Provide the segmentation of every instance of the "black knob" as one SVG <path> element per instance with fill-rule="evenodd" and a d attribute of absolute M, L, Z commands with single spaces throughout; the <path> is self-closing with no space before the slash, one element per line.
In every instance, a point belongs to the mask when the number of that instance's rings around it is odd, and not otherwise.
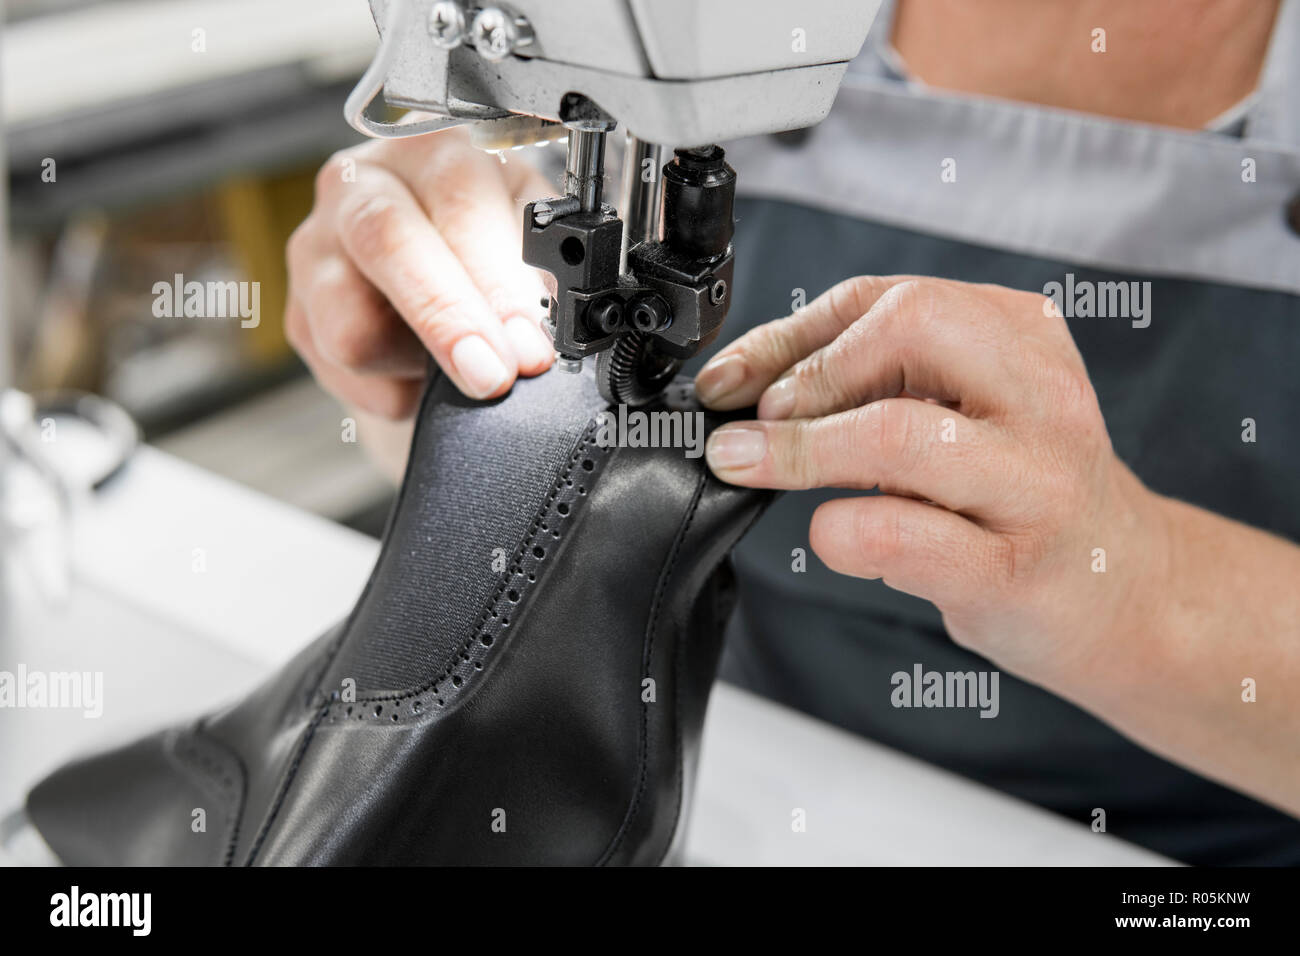
<path fill-rule="evenodd" d="M 634 298 L 629 305 L 632 325 L 637 331 L 649 333 L 662 332 L 668 328 L 672 320 L 671 312 L 666 302 L 658 295 L 648 294 Z"/>
<path fill-rule="evenodd" d="M 592 305 L 589 312 L 589 323 L 603 334 L 610 334 L 622 328 L 624 321 L 624 308 L 622 302 L 615 297 L 607 297 Z"/>
<path fill-rule="evenodd" d="M 735 171 L 725 162 L 725 152 L 718 146 L 708 146 L 694 149 L 676 150 L 674 161 L 664 166 L 664 241 L 672 248 L 694 259 L 714 259 L 724 254 L 729 247 L 734 231 L 733 211 L 736 177 Z"/>

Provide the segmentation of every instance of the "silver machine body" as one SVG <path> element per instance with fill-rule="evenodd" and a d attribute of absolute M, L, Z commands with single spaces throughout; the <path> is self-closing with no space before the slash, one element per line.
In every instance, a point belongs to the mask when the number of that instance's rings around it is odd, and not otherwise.
<path fill-rule="evenodd" d="M 487 149 L 502 149 L 568 137 L 564 195 L 529 204 L 524 217 L 524 258 L 550 276 L 549 327 L 563 369 L 578 370 L 585 355 L 598 355 L 598 375 L 607 399 L 638 405 L 653 398 L 684 360 L 716 337 L 730 299 L 733 170 L 725 163 L 718 141 L 813 126 L 828 114 L 849 61 L 860 51 L 880 0 L 510 0 L 369 0 L 382 40 L 374 61 L 347 103 L 348 122 L 368 135 L 406 137 L 472 123 L 472 142 Z M 626 138 L 621 194 L 616 208 L 604 201 L 605 138 L 620 126 Z M 412 111 L 398 123 L 375 116 L 381 104 Z"/>

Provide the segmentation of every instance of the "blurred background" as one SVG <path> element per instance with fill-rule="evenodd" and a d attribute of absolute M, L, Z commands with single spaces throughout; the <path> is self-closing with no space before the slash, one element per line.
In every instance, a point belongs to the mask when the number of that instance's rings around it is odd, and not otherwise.
<path fill-rule="evenodd" d="M 339 440 L 344 412 L 314 384 L 283 338 L 284 241 L 310 209 L 313 173 L 328 154 L 361 138 L 342 120 L 342 103 L 378 42 L 366 0 L 7 0 L 0 53 L 8 195 L 8 249 L 2 276 L 8 373 L 0 360 L 0 388 L 10 385 L 37 399 L 73 390 L 98 394 L 125 408 L 150 444 L 210 471 L 369 534 L 379 534 L 393 489 L 355 444 Z M 185 282 L 258 283 L 260 311 L 256 326 L 228 317 L 159 316 L 154 285 L 180 274 Z"/>

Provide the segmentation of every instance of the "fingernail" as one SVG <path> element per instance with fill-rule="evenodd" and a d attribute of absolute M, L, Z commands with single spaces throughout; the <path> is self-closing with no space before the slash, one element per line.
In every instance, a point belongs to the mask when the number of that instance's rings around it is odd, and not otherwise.
<path fill-rule="evenodd" d="M 735 354 L 717 357 L 706 364 L 697 376 L 695 383 L 697 397 L 704 405 L 710 405 L 724 398 L 743 384 L 747 376 L 747 371 L 742 356 Z"/>
<path fill-rule="evenodd" d="M 466 388 L 469 398 L 483 398 L 494 393 L 510 379 L 510 371 L 483 337 L 476 335 L 468 335 L 458 341 L 451 351 L 451 360 L 456 371 Z"/>
<path fill-rule="evenodd" d="M 507 335 L 520 368 L 531 368 L 549 365 L 553 359 L 554 349 L 550 340 L 536 323 L 529 319 L 521 316 L 515 316 L 506 320 L 505 325 Z"/>
<path fill-rule="evenodd" d="M 733 469 L 750 467 L 760 462 L 766 454 L 767 442 L 765 430 L 761 427 L 742 425 L 722 427 L 713 432 L 706 445 L 706 455 L 709 465 L 716 469 Z"/>
<path fill-rule="evenodd" d="M 767 388 L 761 397 L 758 406 L 758 418 L 768 420 L 785 420 L 793 414 L 796 402 L 796 377 L 791 375 L 777 381 Z"/>

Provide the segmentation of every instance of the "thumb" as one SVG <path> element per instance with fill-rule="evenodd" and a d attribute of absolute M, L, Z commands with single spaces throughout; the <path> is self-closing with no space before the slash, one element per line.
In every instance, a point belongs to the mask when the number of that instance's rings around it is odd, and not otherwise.
<path fill-rule="evenodd" d="M 697 395 L 705 406 L 718 410 L 731 410 L 755 404 L 764 390 L 793 365 L 836 339 L 845 329 L 868 311 L 891 287 L 915 277 L 909 276 L 859 276 L 840 282 L 789 317 L 768 322 L 750 331 L 725 348 L 704 366 L 695 381 Z"/>

